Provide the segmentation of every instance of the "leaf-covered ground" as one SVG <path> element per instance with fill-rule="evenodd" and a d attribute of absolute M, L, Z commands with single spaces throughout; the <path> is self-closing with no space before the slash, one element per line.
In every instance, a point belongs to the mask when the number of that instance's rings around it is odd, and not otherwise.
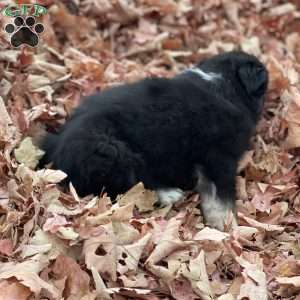
<path fill-rule="evenodd" d="M 0 34 L 0 279 L 0 300 L 48 299 L 88 300 L 97 299 L 145 299 L 149 300 L 168 299 L 188 300 L 197 299 L 241 300 L 300 299 L 300 195 L 299 191 L 300 105 L 299 75 L 300 65 L 300 1 L 226 0 L 70 0 L 62 1 L 49 0 L 41 2 L 48 7 L 48 14 L 41 20 L 46 28 L 38 48 L 12 49 L 3 30 Z M 80 101 L 81 97 L 95 91 L 148 76 L 170 76 L 204 58 L 231 49 L 242 49 L 258 56 L 267 66 L 270 73 L 270 84 L 263 117 L 253 140 L 253 150 L 247 153 L 241 163 L 237 178 L 238 226 L 235 230 L 225 233 L 204 226 L 195 195 L 173 207 L 154 209 L 155 194 L 139 185 L 121 198 L 118 204 L 112 204 L 106 196 L 79 198 L 73 187 L 63 191 L 58 184 L 65 176 L 61 171 L 37 170 L 36 166 L 43 153 L 35 146 L 45 130 L 55 131 Z M 1 16 L 1 28 L 10 20 Z M 0 9 L 12 2 L 1 0 Z"/>

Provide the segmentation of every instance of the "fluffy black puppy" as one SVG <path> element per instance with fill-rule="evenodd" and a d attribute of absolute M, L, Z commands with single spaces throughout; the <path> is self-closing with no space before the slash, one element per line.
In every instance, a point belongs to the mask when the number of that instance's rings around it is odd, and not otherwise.
<path fill-rule="evenodd" d="M 60 169 L 68 174 L 68 178 L 76 188 L 80 195 L 97 194 L 104 188 L 111 197 L 125 192 L 141 180 L 147 188 L 156 190 L 159 201 L 163 204 L 175 203 L 183 196 L 183 191 L 191 189 L 201 194 L 201 208 L 206 222 L 222 230 L 228 210 L 234 210 L 235 196 L 235 178 L 238 161 L 249 145 L 249 140 L 257 122 L 262 109 L 268 81 L 268 76 L 265 66 L 255 57 L 239 51 L 235 51 L 215 56 L 202 62 L 195 67 L 183 72 L 171 79 L 161 78 L 148 78 L 135 83 L 115 87 L 89 97 L 76 110 L 57 135 L 47 134 L 42 147 L 46 152 L 44 163 L 53 162 L 54 168 Z"/>

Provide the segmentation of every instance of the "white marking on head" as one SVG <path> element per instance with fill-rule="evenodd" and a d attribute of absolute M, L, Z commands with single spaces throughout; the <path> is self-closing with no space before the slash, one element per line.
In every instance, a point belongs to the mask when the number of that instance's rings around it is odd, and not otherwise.
<path fill-rule="evenodd" d="M 202 78 L 203 79 L 207 81 L 214 81 L 222 78 L 222 75 L 220 74 L 215 73 L 211 72 L 207 73 L 202 70 L 198 68 L 190 68 L 192 69 L 188 69 L 187 72 L 191 72 L 196 74 Z"/>
<path fill-rule="evenodd" d="M 184 193 L 181 189 L 177 188 L 168 188 L 166 189 L 160 189 L 156 190 L 156 195 L 157 193 L 158 200 L 161 205 L 165 206 L 176 203 L 184 197 Z"/>

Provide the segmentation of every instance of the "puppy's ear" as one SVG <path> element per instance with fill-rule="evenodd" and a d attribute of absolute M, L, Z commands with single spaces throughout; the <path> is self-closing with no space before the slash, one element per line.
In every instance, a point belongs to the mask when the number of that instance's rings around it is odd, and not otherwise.
<path fill-rule="evenodd" d="M 241 83 L 246 90 L 249 95 L 255 97 L 259 97 L 263 96 L 266 91 L 268 83 L 268 75 L 267 71 L 265 67 L 254 64 L 249 63 L 241 66 L 238 71 L 238 76 L 241 82 Z"/>

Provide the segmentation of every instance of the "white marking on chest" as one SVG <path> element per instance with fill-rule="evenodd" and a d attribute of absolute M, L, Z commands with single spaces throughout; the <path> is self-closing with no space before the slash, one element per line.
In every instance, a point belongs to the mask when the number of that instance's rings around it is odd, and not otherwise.
<path fill-rule="evenodd" d="M 184 193 L 181 189 L 177 188 L 170 188 L 168 189 L 160 189 L 156 190 L 156 195 L 157 193 L 158 200 L 161 205 L 165 206 L 176 203 L 184 197 Z"/>
<path fill-rule="evenodd" d="M 192 68 L 188 70 L 187 71 L 187 72 L 191 72 L 196 74 L 202 78 L 203 79 L 207 81 L 215 81 L 217 79 L 221 79 L 222 77 L 222 75 L 217 73 L 209 72 L 207 73 L 202 70 L 198 68 Z"/>

